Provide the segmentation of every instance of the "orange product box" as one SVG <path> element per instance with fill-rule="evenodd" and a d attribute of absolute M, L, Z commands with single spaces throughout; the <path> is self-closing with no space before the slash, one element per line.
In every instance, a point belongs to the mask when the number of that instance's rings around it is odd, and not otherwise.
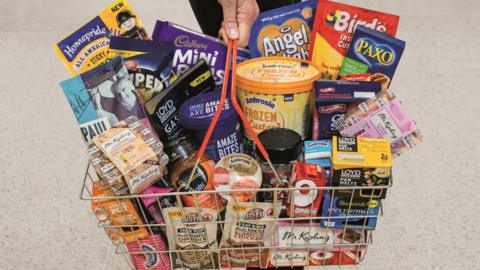
<path fill-rule="evenodd" d="M 149 236 L 149 233 L 145 227 L 140 227 L 137 225 L 143 225 L 141 218 L 138 214 L 132 202 L 127 199 L 94 199 L 92 202 L 92 209 L 102 225 L 105 226 L 111 225 L 116 226 L 123 226 L 116 228 L 106 228 L 108 235 L 114 243 L 130 243 Z M 93 197 L 111 197 L 115 196 L 108 185 L 100 181 L 93 182 Z"/>

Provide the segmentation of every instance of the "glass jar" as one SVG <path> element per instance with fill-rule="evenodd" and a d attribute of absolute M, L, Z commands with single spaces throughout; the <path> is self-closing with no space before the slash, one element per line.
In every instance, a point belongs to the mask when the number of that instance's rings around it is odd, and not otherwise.
<path fill-rule="evenodd" d="M 198 167 L 190 183 L 188 183 L 191 173 L 195 166 L 197 159 L 198 151 L 195 145 L 187 138 L 183 137 L 173 146 L 168 149 L 172 162 L 169 168 L 170 173 L 169 177 L 171 184 L 175 191 L 188 193 L 201 191 L 214 190 L 213 177 L 214 177 L 215 163 L 208 155 L 204 154 L 201 159 Z M 216 209 L 220 210 L 224 208 L 224 203 L 220 196 L 213 194 L 199 194 L 197 195 L 181 195 L 183 206 L 188 207 L 195 207 Z"/>
<path fill-rule="evenodd" d="M 274 128 L 262 132 L 258 135 L 261 142 L 269 155 L 273 168 L 269 165 L 257 147 L 258 161 L 262 170 L 262 188 L 285 188 L 289 186 L 289 182 L 292 174 L 293 165 L 299 158 L 301 154 L 301 146 L 302 140 L 300 135 L 293 130 L 282 128 Z M 266 202 L 273 202 L 274 198 L 273 192 L 262 191 L 257 194 L 257 201 Z M 282 206 L 286 204 L 288 197 L 286 192 L 279 192 L 276 197 L 283 202 Z M 277 178 L 273 170 L 274 168 L 280 179 Z"/>

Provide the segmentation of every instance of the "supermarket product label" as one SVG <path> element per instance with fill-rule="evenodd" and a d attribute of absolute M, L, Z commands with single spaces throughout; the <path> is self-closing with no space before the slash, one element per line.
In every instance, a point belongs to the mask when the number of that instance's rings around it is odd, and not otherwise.
<path fill-rule="evenodd" d="M 392 36 L 396 34 L 399 18 L 398 16 L 390 14 L 339 3 L 328 1 L 319 1 L 313 27 L 311 56 L 310 60 L 320 68 L 322 79 L 336 79 L 341 67 L 345 55 L 350 45 L 352 38 L 357 26 L 362 25 L 368 28 L 384 32 Z"/>
<path fill-rule="evenodd" d="M 257 18 L 252 27 L 252 31 L 250 39 L 249 46 L 252 57 L 264 57 L 276 56 L 297 58 L 307 60 L 310 43 L 311 30 L 313 26 L 313 21 L 316 8 L 316 1 L 308 1 L 301 3 L 290 5 L 261 13 Z"/>
<path fill-rule="evenodd" d="M 113 35 L 136 39 L 150 39 L 150 37 L 144 28 L 141 21 L 126 0 L 117 0 L 87 23 L 59 42 L 55 44 L 54 49 L 57 55 L 64 64 L 71 75 L 76 75 L 82 73 L 106 62 L 108 58 L 109 44 L 109 38 Z"/>

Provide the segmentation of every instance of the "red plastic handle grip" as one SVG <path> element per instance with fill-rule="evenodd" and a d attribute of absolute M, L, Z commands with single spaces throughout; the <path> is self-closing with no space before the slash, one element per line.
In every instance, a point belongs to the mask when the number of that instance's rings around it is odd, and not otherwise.
<path fill-rule="evenodd" d="M 229 44 L 227 52 L 226 65 L 224 79 L 222 87 L 220 102 L 217 106 L 216 111 L 207 131 L 197 155 L 198 160 L 201 159 L 205 151 L 209 141 L 224 107 L 228 85 L 228 80 L 230 71 L 230 67 L 232 51 L 232 47 L 229 42 Z"/>
<path fill-rule="evenodd" d="M 212 134 L 214 130 L 223 109 L 226 99 L 226 95 L 228 88 L 228 82 L 230 73 L 230 69 L 232 69 L 231 94 L 231 102 L 251 138 L 253 139 L 256 145 L 259 149 L 264 158 L 268 160 L 269 156 L 263 145 L 246 117 L 243 112 L 237 101 L 236 94 L 236 76 L 237 54 L 237 40 L 229 40 L 228 45 L 224 79 L 222 87 L 221 97 L 215 114 L 203 140 L 197 156 L 198 160 L 202 158 Z"/>
<path fill-rule="evenodd" d="M 232 46 L 233 48 L 233 60 L 232 71 L 233 77 L 232 75 L 231 90 L 231 102 L 241 120 L 242 120 L 243 124 L 251 138 L 252 138 L 262 154 L 266 160 L 269 160 L 269 156 L 263 145 L 258 137 L 256 133 L 252 128 L 250 123 L 243 112 L 237 101 L 236 94 L 236 76 L 237 54 L 237 41 L 233 41 L 232 43 L 229 43 L 229 47 Z"/>

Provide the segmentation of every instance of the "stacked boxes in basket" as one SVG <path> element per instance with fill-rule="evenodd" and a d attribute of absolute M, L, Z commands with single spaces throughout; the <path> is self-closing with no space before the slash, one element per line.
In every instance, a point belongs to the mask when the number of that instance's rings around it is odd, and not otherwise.
<path fill-rule="evenodd" d="M 401 103 L 389 88 L 406 43 L 395 38 L 399 16 L 328 1 L 308 1 L 261 13 L 253 26 L 248 50 L 238 49 L 238 63 L 234 63 L 236 72 L 228 78 L 227 47 L 220 41 L 169 22 L 157 21 L 152 36 L 145 30 L 139 17 L 125 0 L 117 0 L 92 20 L 55 45 L 56 53 L 74 77 L 60 84 L 78 122 L 91 165 L 81 197 L 90 200 L 95 214 L 119 252 L 125 254 L 133 269 L 198 269 L 291 267 L 358 264 L 364 256 L 388 189 L 392 184 L 392 159 L 417 145 L 423 138 Z M 234 77 L 237 86 L 221 108 L 221 88 Z M 206 133 L 217 110 L 222 110 L 211 137 Z M 235 111 L 237 98 L 247 122 Z M 198 149 L 207 135 L 205 154 Z"/>

